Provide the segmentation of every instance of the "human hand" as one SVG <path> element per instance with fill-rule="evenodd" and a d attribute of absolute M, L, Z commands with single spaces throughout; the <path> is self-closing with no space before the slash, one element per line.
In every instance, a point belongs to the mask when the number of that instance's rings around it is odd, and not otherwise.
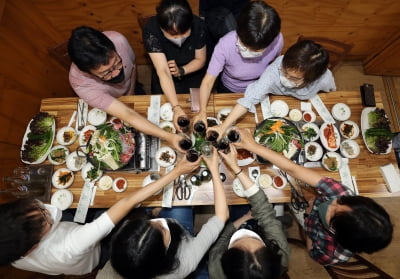
<path fill-rule="evenodd" d="M 248 212 L 241 217 L 237 219 L 233 222 L 234 227 L 237 229 L 244 223 L 249 220 L 253 219 L 251 210 L 248 211 Z"/>
<path fill-rule="evenodd" d="M 186 117 L 188 120 L 189 118 L 180 106 L 176 106 L 174 109 L 173 119 L 173 123 L 175 127 L 178 132 L 184 132 L 180 126 L 179 126 L 178 122 L 178 118 L 181 117 Z M 188 129 L 189 127 L 190 123 L 187 127 Z"/>
<path fill-rule="evenodd" d="M 205 123 L 205 124 L 207 128 L 207 116 L 205 111 L 200 110 L 196 115 L 194 115 L 193 119 L 192 128 L 195 126 L 193 125 L 199 121 L 203 121 L 201 122 Z"/>
<path fill-rule="evenodd" d="M 208 169 L 209 169 L 213 176 L 215 175 L 219 176 L 219 157 L 217 149 L 213 146 L 212 147 L 212 155 L 208 157 L 204 156 L 202 156 L 203 159 L 207 165 Z"/>
<path fill-rule="evenodd" d="M 171 75 L 175 77 L 179 77 L 180 76 L 179 71 L 179 69 L 175 61 L 176 60 L 170 60 L 167 62 Z"/>
<path fill-rule="evenodd" d="M 186 151 L 181 148 L 178 142 L 184 138 L 183 135 L 179 134 L 171 134 L 170 137 L 169 137 L 166 139 L 173 149 L 174 149 L 181 153 L 185 153 Z"/>
<path fill-rule="evenodd" d="M 191 162 L 186 159 L 186 156 L 182 156 L 181 160 L 177 163 L 174 169 L 175 170 L 180 174 L 185 174 L 190 173 L 197 169 L 200 165 L 201 159 L 203 157 L 199 156 L 199 157 L 195 162 Z"/>
<path fill-rule="evenodd" d="M 220 154 L 224 160 L 226 165 L 234 172 L 237 173 L 240 169 L 239 165 L 238 167 L 237 155 L 237 151 L 235 147 L 231 142 L 230 145 L 230 152 L 226 153 L 222 152 L 220 152 Z"/>
<path fill-rule="evenodd" d="M 240 134 L 240 141 L 234 143 L 235 146 L 239 148 L 243 148 L 244 149 L 249 150 L 249 147 L 254 146 L 254 144 L 257 145 L 252 134 L 248 128 L 244 129 L 238 129 L 238 130 Z"/>
<path fill-rule="evenodd" d="M 207 135 L 208 133 L 209 135 L 210 131 L 214 131 L 218 133 L 218 137 L 217 139 L 218 141 L 222 139 L 224 137 L 226 130 L 222 125 L 216 125 L 218 126 L 209 127 L 207 130 Z"/>

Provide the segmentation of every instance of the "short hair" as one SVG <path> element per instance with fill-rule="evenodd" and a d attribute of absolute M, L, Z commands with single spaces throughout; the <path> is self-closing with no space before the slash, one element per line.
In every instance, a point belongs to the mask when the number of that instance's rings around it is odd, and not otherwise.
<path fill-rule="evenodd" d="M 383 207 L 370 198 L 359 196 L 343 196 L 337 199 L 338 204 L 350 206 L 349 207 L 353 210 L 349 211 L 340 212 L 331 219 L 331 226 L 335 232 L 334 236 L 336 241 L 345 248 L 355 253 L 362 253 L 360 252 L 372 253 L 382 249 L 389 245 L 392 239 L 393 227 L 389 215 Z"/>
<path fill-rule="evenodd" d="M 162 29 L 170 34 L 174 35 L 178 35 L 183 34 L 191 28 L 193 20 L 193 14 L 191 8 L 189 4 L 186 0 L 162 0 L 159 4 L 156 9 L 157 13 L 157 19 L 159 24 Z"/>
<path fill-rule="evenodd" d="M 80 70 L 86 72 L 90 73 L 91 70 L 96 69 L 102 65 L 107 65 L 114 52 L 116 52 L 115 46 L 111 40 L 105 35 L 101 32 L 97 30 L 87 26 L 82 26 L 74 29 L 68 42 L 68 53 L 73 63 L 75 63 Z"/>
<path fill-rule="evenodd" d="M 21 258 L 39 242 L 43 236 L 43 230 L 46 223 L 45 219 L 38 209 L 38 202 L 33 199 L 19 199 L 13 202 L 0 205 L 0 265 L 7 265 Z"/>
<path fill-rule="evenodd" d="M 111 245 L 111 263 L 113 267 L 118 273 L 126 278 L 152 278 L 158 275 L 170 273 L 179 266 L 179 262 L 176 256 L 184 231 L 180 225 L 167 219 L 168 226 L 170 230 L 171 238 L 171 244 L 166 252 L 162 234 L 158 229 L 150 225 L 149 220 L 139 219 L 134 220 L 126 220 L 113 237 Z"/>
<path fill-rule="evenodd" d="M 285 54 L 283 58 L 282 63 L 283 68 L 288 69 L 292 69 L 297 70 L 303 72 L 304 76 L 304 83 L 307 84 L 312 82 L 318 79 L 325 73 L 328 68 L 329 60 L 329 54 L 321 45 L 317 44 L 310 40 L 303 40 L 296 43 L 289 47 Z"/>
<path fill-rule="evenodd" d="M 237 34 L 241 42 L 246 46 L 254 50 L 264 49 L 273 42 L 274 39 L 279 35 L 281 27 L 281 21 L 279 16 L 275 9 L 262 1 L 251 1 L 244 7 L 239 16 L 237 22 Z"/>
<path fill-rule="evenodd" d="M 253 253 L 237 248 L 232 248 L 225 251 L 221 258 L 221 265 L 227 279 L 241 278 L 244 279 L 270 279 L 279 278 L 281 274 L 281 256 L 279 253 L 278 255 L 279 247 L 274 241 L 268 240 L 263 242 L 265 242 L 266 246 L 257 250 Z"/>

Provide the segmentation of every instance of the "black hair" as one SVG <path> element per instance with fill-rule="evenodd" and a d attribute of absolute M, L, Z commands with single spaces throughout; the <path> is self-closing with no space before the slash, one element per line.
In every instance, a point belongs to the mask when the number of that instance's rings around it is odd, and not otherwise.
<path fill-rule="evenodd" d="M 258 50 L 266 48 L 280 33 L 281 25 L 281 21 L 279 16 L 275 9 L 262 1 L 251 1 L 244 7 L 239 16 L 237 22 L 237 34 L 241 42 L 247 47 L 253 50 Z"/>
<path fill-rule="evenodd" d="M 372 253 L 382 249 L 389 245 L 392 239 L 393 227 L 389 215 L 383 207 L 370 198 L 359 196 L 343 196 L 337 199 L 338 204 L 345 205 L 351 208 L 351 211 L 343 211 L 336 214 L 331 220 L 330 226 L 331 225 L 335 232 L 334 236 L 336 241 L 345 248 L 355 253 L 362 253 L 360 252 Z"/>
<path fill-rule="evenodd" d="M 282 63 L 282 67 L 286 69 L 290 69 L 299 71 L 304 74 L 304 84 L 310 83 L 318 79 L 325 73 L 328 68 L 329 60 L 329 54 L 321 45 L 317 44 L 310 40 L 302 40 L 292 45 L 286 52 L 283 58 Z"/>
<path fill-rule="evenodd" d="M 186 0 L 162 0 L 159 4 L 156 9 L 158 22 L 161 28 L 162 29 L 172 35 L 178 35 L 183 34 L 188 31 L 191 27 L 193 20 L 193 14 L 191 8 L 189 4 Z"/>
<path fill-rule="evenodd" d="M 111 246 L 111 263 L 114 269 L 121 275 L 126 278 L 152 278 L 158 275 L 170 273 L 179 266 L 179 262 L 177 258 L 177 251 L 185 232 L 183 228 L 178 224 L 172 221 L 167 219 L 168 226 L 170 231 L 171 241 L 169 248 L 166 250 L 161 231 L 152 226 L 148 220 L 140 219 L 134 220 L 126 220 L 119 230 L 114 234 Z"/>
<path fill-rule="evenodd" d="M 82 26 L 74 29 L 68 42 L 68 53 L 73 63 L 75 63 L 80 70 L 85 72 L 90 73 L 91 70 L 96 69 L 102 65 L 107 65 L 110 59 L 116 51 L 115 47 L 112 41 L 105 35 L 101 32 L 97 30 L 87 26 Z"/>
<path fill-rule="evenodd" d="M 37 244 L 38 244 L 43 236 L 43 230 L 46 224 L 47 224 L 45 219 L 38 209 L 38 202 L 33 199 L 19 199 L 13 202 L 0 205 L 0 265 L 7 265 L 19 259 L 23 256 Z"/>

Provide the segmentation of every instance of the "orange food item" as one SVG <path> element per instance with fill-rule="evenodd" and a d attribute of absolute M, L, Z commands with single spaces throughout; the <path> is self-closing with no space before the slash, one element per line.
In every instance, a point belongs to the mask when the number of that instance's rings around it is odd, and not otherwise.
<path fill-rule="evenodd" d="M 276 132 L 281 133 L 279 134 L 284 134 L 284 132 L 281 128 L 282 124 L 283 124 L 281 120 L 277 120 L 273 126 L 271 126 L 271 131 L 267 132 L 267 134 L 272 134 Z"/>
<path fill-rule="evenodd" d="M 332 124 L 328 124 L 326 128 L 324 130 L 324 137 L 326 138 L 328 147 L 331 148 L 337 148 L 336 140 L 334 130 L 334 128 Z"/>

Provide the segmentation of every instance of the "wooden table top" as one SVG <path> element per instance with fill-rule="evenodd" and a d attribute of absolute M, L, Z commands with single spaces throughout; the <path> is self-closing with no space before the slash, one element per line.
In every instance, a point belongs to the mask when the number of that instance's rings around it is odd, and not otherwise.
<path fill-rule="evenodd" d="M 388 191 L 379 169 L 380 166 L 390 163 L 397 164 L 393 151 L 385 155 L 371 154 L 365 147 L 361 134 L 356 139 L 360 147 L 360 154 L 357 158 L 348 160 L 351 173 L 356 179 L 360 195 L 371 197 L 391 197 L 399 194 L 393 194 Z M 112 190 L 104 191 L 97 189 L 93 207 L 100 208 L 108 208 L 121 198 L 136 191 L 141 187 L 143 180 L 150 172 L 137 173 L 132 171 L 114 171 L 106 173 L 114 178 L 122 176 L 128 180 L 128 189 L 122 193 L 117 193 Z M 48 98 L 42 100 L 40 110 L 48 112 L 56 117 L 56 129 L 67 125 L 70 118 L 77 105 L 78 98 Z M 329 110 L 337 103 L 346 103 L 351 109 L 351 115 L 350 119 L 360 125 L 362 107 L 359 91 L 338 91 L 329 93 L 323 93 L 319 95 Z M 240 92 L 231 94 L 217 94 L 211 95 L 208 107 L 208 116 L 216 117 L 219 110 L 223 108 L 235 106 L 237 99 L 243 96 Z M 209 205 L 213 203 L 212 183 L 204 183 L 194 192 L 191 202 L 174 199 L 172 205 Z M 150 95 L 141 95 L 137 96 L 124 96 L 119 99 L 146 117 L 150 102 Z M 238 197 L 232 190 L 233 177 L 222 163 L 220 170 L 226 174 L 227 178 L 224 184 L 229 204 L 242 204 L 247 203 L 246 199 Z M 264 190 L 272 203 L 282 203 L 290 201 L 290 186 L 278 191 L 271 186 Z M 82 187 L 84 182 L 79 172 L 76 172 L 74 182 L 68 189 L 73 193 L 74 199 L 72 207 L 77 207 Z M 236 126 L 254 130 L 256 124 L 254 114 L 247 113 L 237 121 Z M 290 109 L 295 108 L 300 109 L 300 101 L 294 98 L 285 96 L 270 96 L 270 102 L 279 99 L 285 101 Z M 194 114 L 190 112 L 190 95 L 181 93 L 178 97 L 183 110 L 190 116 Z M 142 206 L 160 206 L 162 201 L 162 192 L 142 202 Z M 247 173 L 247 167 L 260 166 L 261 173 L 275 174 L 276 170 L 272 169 L 270 165 L 263 165 L 255 162 L 243 168 Z M 322 168 L 313 169 L 325 176 L 334 178 L 340 181 L 339 172 L 330 172 Z M 377 107 L 383 108 L 381 96 L 377 91 L 376 98 Z M 259 104 L 257 108 L 258 119 L 263 120 Z M 72 153 L 79 144 L 75 143 L 68 147 Z M 161 104 L 167 102 L 165 96 L 161 96 Z M 65 167 L 65 164 L 54 168 Z M 160 173 L 165 173 L 162 167 Z M 53 192 L 58 189 L 52 189 Z"/>

